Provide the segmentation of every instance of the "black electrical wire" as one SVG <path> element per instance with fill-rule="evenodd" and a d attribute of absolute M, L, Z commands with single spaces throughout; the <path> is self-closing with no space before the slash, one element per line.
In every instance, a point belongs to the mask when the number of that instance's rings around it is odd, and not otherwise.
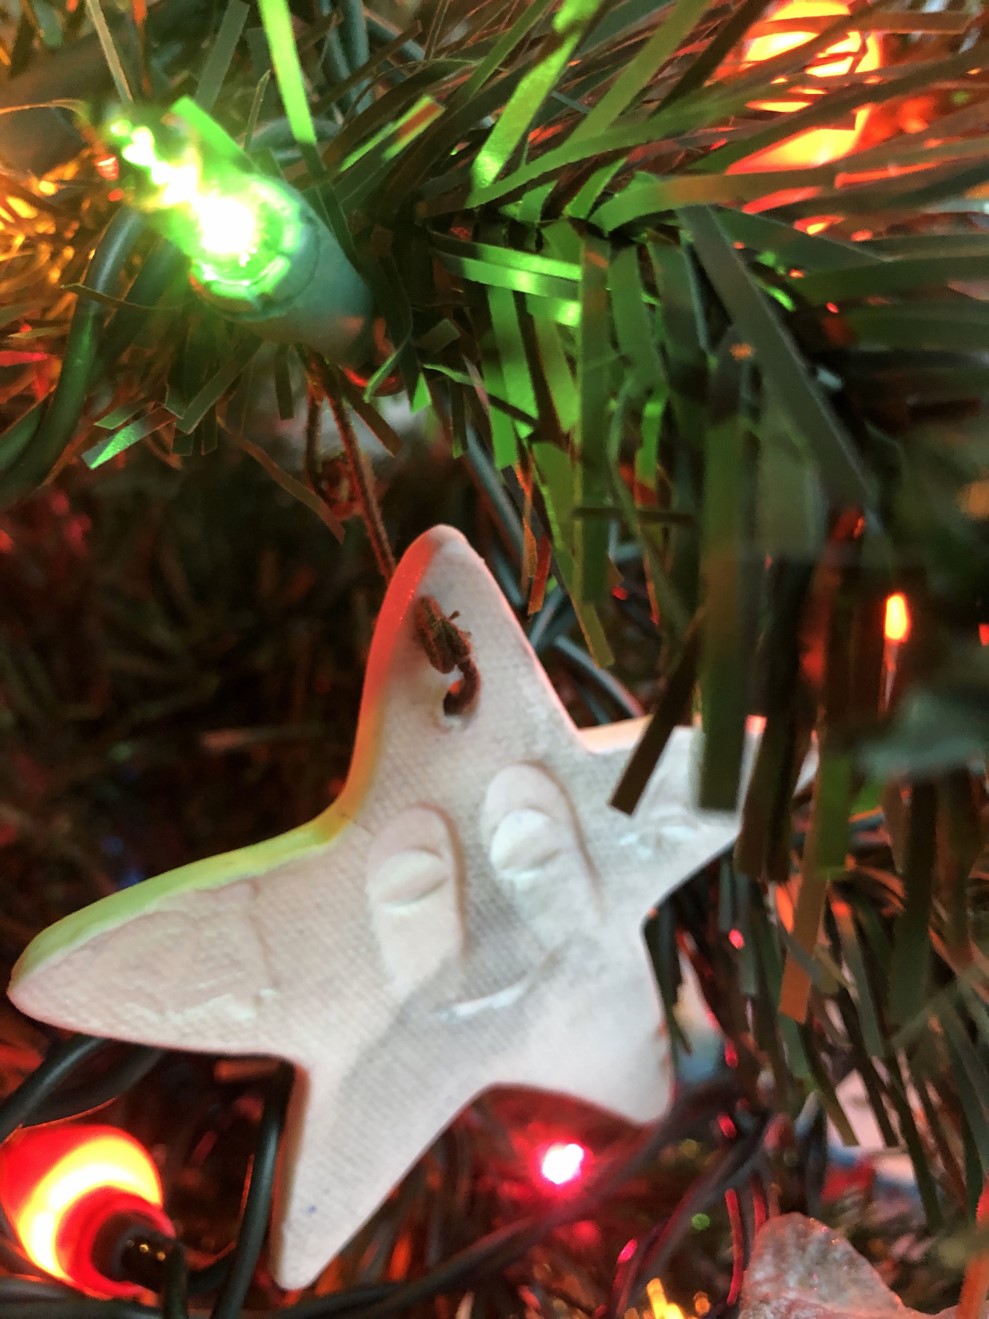
<path fill-rule="evenodd" d="M 371 52 L 368 25 L 362 0 L 340 0 L 343 12 L 342 40 L 350 66 L 356 72 L 362 69 L 368 64 Z M 366 77 L 359 81 L 352 91 L 353 104 L 357 114 L 372 105 L 371 84 Z"/>
<path fill-rule="evenodd" d="M 129 291 L 127 303 L 112 314 L 100 338 L 87 370 L 84 362 L 93 344 L 81 340 L 83 329 L 91 337 L 92 325 L 101 309 L 97 301 L 80 296 L 67 339 L 66 357 L 79 355 L 79 379 L 85 374 L 87 383 L 114 362 L 132 341 L 148 313 L 176 277 L 185 270 L 186 258 L 173 246 L 163 240 L 147 255 Z M 52 397 L 33 406 L 3 434 L 0 452 L 0 497 L 7 502 L 15 501 L 44 479 L 77 423 L 85 400 L 85 387 L 74 386 L 69 397 L 64 368 Z M 83 284 L 105 293 L 112 285 L 114 272 L 98 267 L 95 254 Z M 49 442 L 46 438 L 53 416 L 60 430 Z M 61 448 L 57 442 L 59 434 L 65 437 Z M 54 455 L 49 463 L 44 456 L 50 451 Z M 85 319 L 80 319 L 83 310 L 88 308 Z"/>
<path fill-rule="evenodd" d="M 160 1319 L 189 1319 L 188 1302 L 188 1271 L 185 1248 L 179 1240 L 154 1231 L 146 1232 L 134 1225 L 135 1229 L 121 1238 L 121 1222 L 112 1218 L 103 1228 L 111 1234 L 105 1242 L 98 1239 L 94 1250 L 99 1254 L 101 1247 L 107 1247 L 98 1270 L 110 1278 L 131 1283 L 159 1294 L 161 1306 Z"/>
<path fill-rule="evenodd" d="M 190 1295 L 203 1295 L 214 1292 L 222 1285 L 227 1273 L 234 1249 L 234 1244 L 232 1244 L 207 1264 L 195 1269 L 190 1269 L 188 1286 Z"/>
<path fill-rule="evenodd" d="M 404 1284 L 395 1282 L 359 1284 L 335 1293 L 298 1302 L 285 1310 L 271 1312 L 263 1319 L 331 1319 L 351 1312 L 359 1314 L 362 1308 L 386 1301 L 397 1294 Z"/>
<path fill-rule="evenodd" d="M 288 164 L 297 162 L 301 157 L 299 145 L 294 136 L 290 122 L 287 117 L 283 116 L 267 121 L 257 127 L 251 139 L 249 150 L 253 153 L 265 150 L 271 152 L 280 167 L 285 168 Z M 313 120 L 313 127 L 321 141 L 332 139 L 340 131 L 340 125 L 333 120 L 325 117 L 315 116 Z"/>
<path fill-rule="evenodd" d="M 55 1283 L 47 1283 L 34 1278 L 20 1277 L 5 1277 L 0 1280 L 0 1314 L 6 1314 L 6 1304 L 18 1301 L 30 1301 L 36 1304 L 44 1300 L 56 1301 L 63 1300 L 74 1295 L 69 1287 Z"/>
<path fill-rule="evenodd" d="M 516 612 L 521 612 L 525 606 L 525 601 L 519 585 L 517 562 L 511 560 L 508 554 L 499 541 L 493 541 L 486 549 L 486 561 L 502 593 Z"/>
<path fill-rule="evenodd" d="M 556 638 L 553 643 L 553 649 L 565 659 L 570 667 L 578 672 L 583 679 L 592 681 L 615 703 L 623 718 L 640 718 L 644 713 L 643 707 L 630 691 L 610 673 L 599 668 L 585 651 L 568 637 L 562 636 Z"/>
<path fill-rule="evenodd" d="M 262 1246 L 270 1212 L 276 1161 L 291 1089 L 292 1071 L 286 1066 L 279 1069 L 269 1091 L 260 1122 L 238 1238 L 233 1250 L 218 1263 L 223 1268 L 223 1282 L 209 1319 L 238 1319 Z M 121 1319 L 148 1315 L 158 1319 L 188 1319 L 189 1274 L 184 1249 L 176 1242 L 164 1261 L 161 1311 L 124 1302 L 65 1300 L 65 1290 L 25 1278 L 0 1281 L 0 1300 L 4 1319 L 11 1319 L 28 1303 L 35 1319 L 88 1318 L 97 1315 Z M 40 1106 L 84 1063 L 108 1045 L 107 1040 L 77 1035 L 52 1051 L 46 1059 L 0 1107 L 0 1141 L 18 1127 L 39 1121 Z M 137 1057 L 126 1060 L 132 1071 L 147 1072 L 161 1054 L 158 1050 L 136 1049 Z M 121 1078 L 121 1070 L 117 1069 L 91 1086 L 88 1097 Z M 197 1274 L 199 1283 L 216 1265 Z M 70 1093 L 86 1095 L 81 1087 Z"/>
<path fill-rule="evenodd" d="M 351 60 L 339 25 L 331 28 L 325 38 L 321 58 L 322 69 L 330 84 L 341 84 L 347 82 L 356 70 Z M 359 89 L 351 88 L 341 93 L 335 98 L 344 111 L 350 110 L 360 94 Z M 333 0 L 319 0 L 319 12 L 322 17 L 327 17 L 336 10 Z"/>
<path fill-rule="evenodd" d="M 42 1062 L 0 1105 L 0 1146 L 20 1127 L 29 1121 L 34 1112 L 83 1064 L 106 1047 L 106 1041 L 96 1037 L 76 1035 L 53 1047 Z M 4 1251 L 13 1255 L 17 1267 L 33 1267 L 20 1250 L 14 1231 L 7 1219 L 4 1209 L 0 1205 L 0 1231 L 6 1239 L 3 1243 Z"/>
<path fill-rule="evenodd" d="M 29 1120 L 31 1114 L 85 1062 L 107 1046 L 107 1041 L 100 1038 L 83 1035 L 75 1035 L 54 1048 L 40 1065 L 0 1105 L 0 1143 L 7 1139 L 15 1130 Z"/>
<path fill-rule="evenodd" d="M 576 683 L 576 694 L 588 715 L 590 720 L 590 726 L 599 726 L 609 722 L 607 706 L 593 686 L 591 687 Z"/>
<path fill-rule="evenodd" d="M 55 388 L 46 405 L 31 410 L 4 435 L 3 449 L 14 456 L 0 478 L 0 489 L 6 502 L 13 502 L 40 485 L 48 476 L 74 433 L 81 416 L 97 357 L 106 309 L 98 300 L 79 295 L 65 344 L 62 367 Z M 84 278 L 83 288 L 110 295 L 146 224 L 140 213 L 124 208 L 114 215 L 97 245 Z"/>
<path fill-rule="evenodd" d="M 368 1319 L 402 1313 L 420 1301 L 468 1287 L 473 1279 L 499 1271 L 564 1222 L 586 1216 L 598 1202 L 667 1147 L 735 1105 L 738 1088 L 721 1077 L 715 1082 L 684 1093 L 630 1156 L 593 1181 L 579 1198 L 486 1236 L 411 1281 L 357 1285 L 330 1296 L 310 1299 L 272 1314 L 293 1319 L 323 1319 L 328 1316 L 357 1316 Z M 237 1242 L 228 1253 L 188 1277 L 183 1252 L 176 1251 L 175 1269 L 163 1291 L 161 1311 L 127 1302 L 93 1302 L 53 1294 L 50 1284 L 19 1280 L 18 1292 L 3 1309 L 4 1319 L 16 1319 L 30 1304 L 30 1319 L 181 1319 L 188 1319 L 187 1291 L 201 1292 L 219 1283 L 220 1289 L 209 1319 L 239 1319 L 264 1239 L 270 1212 L 276 1160 L 291 1087 L 291 1069 L 283 1067 L 276 1076 L 262 1112 Z M 94 1097 L 124 1088 L 129 1068 L 135 1081 L 157 1062 L 158 1050 L 138 1050 L 96 1082 L 59 1094 L 58 1089 L 79 1065 L 105 1045 L 105 1041 L 79 1037 L 58 1047 L 30 1079 L 0 1109 L 0 1140 L 5 1118 L 12 1126 L 44 1120 L 92 1106 Z M 575 618 L 565 593 L 557 586 L 537 619 L 545 619 L 536 637 L 543 648 L 553 646 L 585 683 L 589 680 L 626 715 L 640 715 L 638 704 L 610 675 L 602 674 L 566 634 Z M 142 312 L 140 304 L 153 304 L 181 264 L 181 257 L 164 244 L 152 255 L 156 260 L 142 286 L 140 274 L 130 289 L 135 308 L 118 312 L 104 335 L 105 353 Z M 520 556 L 522 548 L 522 520 L 480 445 L 480 487 L 502 525 L 504 544 Z M 107 262 L 98 268 L 95 256 L 89 272 L 94 280 L 106 272 Z M 622 559 L 637 551 L 631 545 L 619 549 Z M 594 707 L 601 722 L 608 716 L 599 703 Z M 499 576 L 511 569 L 502 561 Z"/>
<path fill-rule="evenodd" d="M 531 646 L 539 653 L 552 644 L 555 639 L 569 630 L 573 623 L 573 616 L 567 596 L 561 588 L 557 587 L 550 592 L 539 611 L 533 618 L 528 634 Z"/>
<path fill-rule="evenodd" d="M 828 1145 L 829 1137 L 827 1112 L 815 1096 L 805 1122 L 796 1124 L 797 1165 L 801 1173 L 800 1179 L 801 1203 L 793 1207 L 811 1217 L 820 1217 L 824 1187 L 828 1164 Z"/>
<path fill-rule="evenodd" d="M 636 1142 L 628 1156 L 603 1170 L 579 1197 L 574 1197 L 565 1204 L 488 1235 L 419 1278 L 405 1283 L 361 1284 L 328 1296 L 309 1299 L 271 1314 L 266 1319 L 329 1319 L 341 1316 L 369 1319 L 400 1313 L 415 1303 L 460 1290 L 476 1278 L 497 1272 L 560 1225 L 587 1216 L 600 1200 L 615 1192 L 623 1182 L 651 1164 L 662 1150 L 681 1141 L 734 1106 L 740 1093 L 731 1077 L 708 1082 L 679 1095 L 668 1115 Z"/>
<path fill-rule="evenodd" d="M 31 1113 L 24 1117 L 21 1126 L 40 1125 L 82 1115 L 101 1107 L 116 1098 L 146 1076 L 164 1055 L 164 1050 L 136 1045 L 127 1047 L 125 1054 L 118 1063 L 93 1080 L 73 1087 L 59 1088 L 38 1104 Z"/>
<path fill-rule="evenodd" d="M 211 1319 L 237 1319 L 247 1293 L 263 1243 L 270 1213 L 277 1156 L 292 1086 L 293 1073 L 289 1065 L 282 1065 L 272 1080 L 261 1117 L 237 1241 L 229 1260 L 226 1276 L 211 1312 Z"/>
<path fill-rule="evenodd" d="M 371 41 L 384 45 L 388 44 L 400 36 L 400 31 L 392 24 L 369 11 L 365 10 L 369 36 Z M 399 48 L 398 52 L 405 59 L 414 63 L 422 62 L 425 58 L 425 49 L 417 42 L 410 40 L 405 40 Z"/>
<path fill-rule="evenodd" d="M 689 1230 L 694 1215 L 707 1209 L 729 1190 L 752 1175 L 764 1153 L 763 1141 L 769 1122 L 768 1114 L 754 1121 L 750 1130 L 736 1138 L 727 1149 L 691 1186 L 671 1215 L 642 1240 L 629 1258 L 622 1262 L 617 1273 L 610 1303 L 606 1311 L 607 1319 L 622 1319 L 648 1278 L 662 1275 L 674 1251 Z"/>
<path fill-rule="evenodd" d="M 182 276 L 183 289 L 188 285 L 184 277 L 188 264 L 186 256 L 171 243 L 161 238 L 146 256 L 126 296 L 125 305 L 117 309 L 108 322 L 101 340 L 94 364 L 94 375 L 113 363 L 133 340 L 142 326 L 150 308 L 154 308 L 171 284 Z"/>
<path fill-rule="evenodd" d="M 529 629 L 529 639 L 537 653 L 552 644 L 558 636 L 564 635 L 573 627 L 576 616 L 570 598 L 561 585 L 557 585 L 548 594 L 542 608 L 534 617 Z M 612 556 L 616 566 L 621 567 L 625 564 L 641 560 L 641 548 L 632 542 L 619 547 Z M 656 630 L 650 618 L 648 632 L 654 636 Z M 617 600 L 618 605 L 624 610 L 625 601 Z"/>
<path fill-rule="evenodd" d="M 161 1319 L 189 1319 L 188 1300 L 188 1270 L 185 1251 L 180 1242 L 175 1242 L 170 1250 L 166 1253 L 161 1291 Z"/>
<path fill-rule="evenodd" d="M 334 27 L 327 35 L 323 54 L 324 70 L 332 81 L 343 83 L 350 78 L 352 71 L 349 65 L 340 34 Z M 352 88 L 350 91 L 341 93 L 339 99 L 348 110 L 356 97 Z"/>
<path fill-rule="evenodd" d="M 471 471 L 475 476 L 482 495 L 504 542 L 516 559 L 520 560 L 523 552 L 523 540 L 521 518 L 509 494 L 507 485 L 500 478 L 486 449 L 472 427 L 467 428 L 467 454 Z"/>
<path fill-rule="evenodd" d="M 342 39 L 348 62 L 352 71 L 357 71 L 367 63 L 370 55 L 369 38 L 362 0 L 341 0 L 342 18 Z"/>

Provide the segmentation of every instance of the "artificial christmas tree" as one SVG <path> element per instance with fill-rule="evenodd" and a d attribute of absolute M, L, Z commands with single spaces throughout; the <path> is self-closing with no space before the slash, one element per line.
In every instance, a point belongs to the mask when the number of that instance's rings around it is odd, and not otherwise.
<path fill-rule="evenodd" d="M 873 1255 L 913 1309 L 945 1306 L 979 1238 L 969 1235 L 987 1170 L 982 916 L 989 693 L 985 442 L 984 17 L 980 10 L 676 2 L 440 3 L 382 14 L 353 3 L 112 6 L 33 4 L 4 28 L 6 70 L 5 158 L 2 514 L 5 893 L 1 931 L 8 965 L 52 921 L 153 874 L 297 827 L 340 793 L 350 755 L 361 679 L 385 581 L 417 534 L 450 523 L 481 551 L 573 720 L 587 726 L 652 711 L 622 773 L 593 808 L 655 868 L 654 902 L 670 890 L 661 848 L 635 811 L 697 714 L 704 730 L 696 796 L 701 810 L 741 813 L 737 844 L 660 905 L 644 929 L 680 1077 L 691 1068 L 673 1008 L 688 966 L 724 1040 L 725 1074 L 681 1089 L 653 1130 L 524 1091 L 486 1092 L 453 1123 L 301 1299 L 273 1286 L 264 1241 L 292 1077 L 269 1058 L 222 1059 L 59 1036 L 6 1008 L 2 1134 L 96 1110 L 154 1151 L 178 1242 L 135 1239 L 106 1266 L 136 1272 L 149 1302 L 88 1300 L 39 1279 L 10 1236 L 0 1294 L 6 1315 L 74 1315 L 398 1312 L 418 1306 L 511 1313 L 733 1308 L 758 1224 L 781 1208 L 826 1215 Z M 847 1083 L 856 1076 L 882 1143 L 909 1152 L 919 1205 L 869 1178 L 835 1196 L 840 1143 L 855 1141 Z M 485 665 L 471 651 L 469 604 L 452 593 L 423 619 L 436 682 L 467 720 Z M 577 1180 L 556 1186 L 539 1162 L 552 1142 L 585 1151 Z M 200 953 L 184 979 L 194 1016 L 223 975 Z M 528 745 L 525 703 L 503 698 L 506 744 Z M 819 767 L 810 803 L 794 791 L 814 738 Z M 902 594 L 910 632 L 883 627 L 890 595 Z M 753 713 L 766 721 L 749 778 L 745 730 Z M 458 855 L 434 841 L 415 850 L 435 865 Z"/>

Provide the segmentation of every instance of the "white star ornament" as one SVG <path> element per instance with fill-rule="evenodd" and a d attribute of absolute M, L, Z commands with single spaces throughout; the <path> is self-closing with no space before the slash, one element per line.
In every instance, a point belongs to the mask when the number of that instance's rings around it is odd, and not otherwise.
<path fill-rule="evenodd" d="M 672 1076 L 658 998 L 640 927 L 651 907 L 733 842 L 738 815 L 698 811 L 693 784 L 700 734 L 676 729 L 637 813 L 631 820 L 606 804 L 644 721 L 576 730 L 486 567 L 458 533 L 441 527 L 422 536 L 405 555 L 389 587 L 371 648 L 352 766 L 341 796 L 312 822 L 266 842 L 192 864 L 103 899 L 53 926 L 30 944 L 15 969 L 8 993 L 24 1013 L 75 1031 L 184 1050 L 278 1056 L 297 1067 L 272 1237 L 274 1276 L 288 1289 L 307 1285 L 373 1212 L 444 1127 L 475 1095 L 498 1083 L 562 1092 L 638 1122 L 656 1119 L 668 1105 Z M 481 680 L 478 696 L 461 716 L 443 711 L 450 679 L 432 667 L 415 631 L 415 601 L 427 594 L 468 633 Z M 759 735 L 751 731 L 746 773 Z"/>

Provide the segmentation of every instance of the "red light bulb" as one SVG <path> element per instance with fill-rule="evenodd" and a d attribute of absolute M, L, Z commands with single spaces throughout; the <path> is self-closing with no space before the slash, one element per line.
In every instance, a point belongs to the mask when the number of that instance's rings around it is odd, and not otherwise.
<path fill-rule="evenodd" d="M 119 162 L 116 156 L 112 155 L 107 155 L 96 161 L 96 169 L 102 179 L 111 182 L 116 182 L 119 177 Z"/>
<path fill-rule="evenodd" d="M 580 1176 L 587 1153 L 584 1147 L 574 1142 L 568 1143 L 557 1142 L 547 1147 L 542 1153 L 540 1160 L 540 1171 L 543 1178 L 555 1186 L 562 1186 L 573 1182 Z"/>
<path fill-rule="evenodd" d="M 174 1228 L 162 1209 L 163 1193 L 157 1169 L 145 1149 L 124 1131 L 104 1126 L 59 1125 L 27 1129 L 12 1136 L 0 1149 L 0 1201 L 28 1256 L 42 1270 L 88 1293 L 103 1297 L 133 1297 L 142 1290 L 136 1283 L 109 1277 L 101 1269 L 96 1246 L 102 1230 L 113 1221 L 120 1221 L 122 1232 L 132 1223 L 134 1232 L 149 1232 L 173 1238 Z"/>

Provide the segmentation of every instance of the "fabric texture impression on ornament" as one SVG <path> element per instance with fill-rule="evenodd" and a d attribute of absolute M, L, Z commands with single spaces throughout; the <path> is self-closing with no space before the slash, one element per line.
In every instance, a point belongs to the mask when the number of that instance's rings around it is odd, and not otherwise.
<path fill-rule="evenodd" d="M 272 1237 L 275 1277 L 289 1289 L 308 1284 L 368 1218 L 437 1135 L 472 1098 L 496 1083 L 563 1092 L 639 1122 L 656 1119 L 668 1106 L 672 1076 L 660 1005 L 641 930 L 649 909 L 730 844 L 738 831 L 738 815 L 698 811 L 694 785 L 700 733 L 676 729 L 635 816 L 628 818 L 606 804 L 644 724 L 640 719 L 581 732 L 572 724 L 489 571 L 459 533 L 441 527 L 422 536 L 404 556 L 389 587 L 371 647 L 352 766 L 341 796 L 316 819 L 275 839 L 190 865 L 110 896 L 56 924 L 33 941 L 15 968 L 9 992 L 18 1008 L 46 1022 L 96 1035 L 186 1050 L 281 1057 L 297 1067 Z M 443 705 L 451 680 L 432 666 L 417 634 L 417 601 L 427 595 L 469 635 L 481 686 L 464 713 L 450 715 Z M 746 778 L 759 737 L 755 726 L 748 737 Z"/>

